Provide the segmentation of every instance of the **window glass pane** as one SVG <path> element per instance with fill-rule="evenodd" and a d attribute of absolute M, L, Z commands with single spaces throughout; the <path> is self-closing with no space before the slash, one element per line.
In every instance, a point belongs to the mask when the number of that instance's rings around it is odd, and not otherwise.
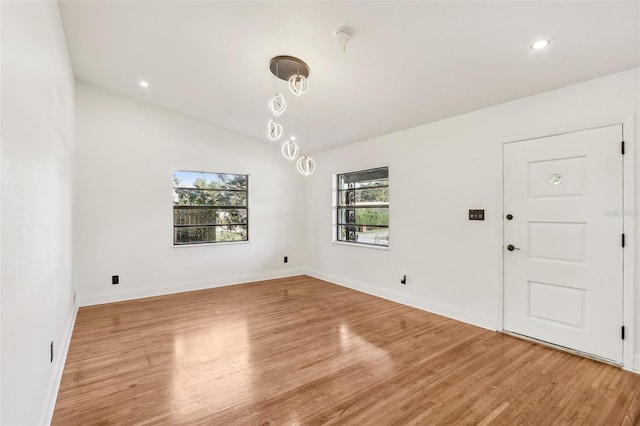
<path fill-rule="evenodd" d="M 350 189 L 357 189 L 377 187 L 384 186 L 388 186 L 388 179 L 379 179 L 367 181 L 358 181 L 346 183 L 343 179 L 342 184 L 339 185 L 339 189 L 343 190 Z"/>
<path fill-rule="evenodd" d="M 366 185 L 366 182 L 385 181 L 388 179 L 388 167 L 373 169 L 342 174 L 338 178 L 339 189 L 343 189 L 356 188 L 360 185 Z"/>
<path fill-rule="evenodd" d="M 217 193 L 217 205 L 238 206 L 247 206 L 247 192 L 233 192 L 223 191 Z"/>
<path fill-rule="evenodd" d="M 387 208 L 361 208 L 359 209 L 339 209 L 339 223 L 342 224 L 376 225 L 380 225 L 389 226 L 389 213 Z"/>
<path fill-rule="evenodd" d="M 175 244 L 182 244 L 196 242 L 208 242 L 215 241 L 215 227 L 206 227 L 194 227 L 174 228 L 174 240 Z"/>
<path fill-rule="evenodd" d="M 214 173 L 185 171 L 174 171 L 173 175 L 174 183 L 174 187 L 187 188 L 212 189 L 228 189 L 247 190 L 248 177 L 244 175 Z"/>
<path fill-rule="evenodd" d="M 184 244 L 214 242 L 237 241 L 247 241 L 247 225 L 239 225 L 237 226 L 206 226 L 178 227 L 174 228 L 174 241 L 176 245 Z"/>
<path fill-rule="evenodd" d="M 339 232 L 340 240 L 344 241 L 387 246 L 388 244 L 389 232 L 389 228 L 385 227 L 384 228 L 372 226 L 356 225 L 339 225 Z"/>
<path fill-rule="evenodd" d="M 355 209 L 343 209 L 339 208 L 338 211 L 338 224 L 355 224 L 356 222 L 356 214 Z"/>
<path fill-rule="evenodd" d="M 217 241 L 242 241 L 247 240 L 247 228 L 246 224 L 241 226 L 219 226 L 216 231 Z"/>
<path fill-rule="evenodd" d="M 227 224 L 247 224 L 247 210 L 241 209 L 200 209 L 178 208 L 174 208 L 174 225 L 204 225 Z"/>
<path fill-rule="evenodd" d="M 246 206 L 247 202 L 247 192 L 210 190 L 188 189 L 176 188 L 174 191 L 174 205 L 189 206 L 204 206 L 208 205 L 215 206 Z"/>
<path fill-rule="evenodd" d="M 380 179 L 382 180 L 361 181 L 355 182 L 355 185 L 354 185 L 356 189 L 363 188 L 368 188 L 384 186 L 388 186 L 388 179 Z"/>
<path fill-rule="evenodd" d="M 389 187 L 380 187 L 378 188 L 371 188 L 355 190 L 339 191 L 339 205 L 343 206 L 346 205 L 353 205 L 360 206 L 369 204 L 386 204 L 389 200 Z"/>

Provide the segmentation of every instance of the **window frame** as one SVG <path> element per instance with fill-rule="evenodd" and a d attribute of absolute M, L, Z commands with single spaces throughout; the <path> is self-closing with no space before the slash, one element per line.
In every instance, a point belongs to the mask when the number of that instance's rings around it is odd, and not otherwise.
<path fill-rule="evenodd" d="M 250 213 L 249 209 L 250 203 L 249 195 L 250 183 L 250 174 L 218 172 L 208 172 L 192 170 L 177 169 L 172 171 L 172 176 L 180 172 L 208 175 L 224 175 L 238 177 L 245 177 L 246 181 L 246 189 L 204 189 L 181 186 L 175 186 L 175 180 L 172 186 L 172 191 L 174 195 L 174 203 L 172 206 L 172 233 L 173 247 L 189 247 L 205 245 L 215 245 L 245 243 L 249 242 L 250 229 L 249 225 Z M 246 213 L 246 223 L 220 224 L 212 224 L 176 225 L 175 216 L 176 209 L 191 210 L 244 210 Z M 176 241 L 176 228 L 182 228 L 199 227 L 216 228 L 222 226 L 246 226 L 246 238 L 241 240 L 207 241 L 195 241 L 180 243 Z M 212 205 L 192 206 L 175 204 L 175 193 L 176 189 L 181 189 L 193 191 L 209 192 L 239 192 L 245 194 L 246 203 L 243 205 Z"/>
<path fill-rule="evenodd" d="M 382 249 L 389 249 L 389 237 L 390 221 L 385 225 L 374 225 L 370 224 L 364 225 L 360 225 L 345 223 L 341 220 L 341 213 L 346 210 L 369 209 L 386 209 L 388 215 L 390 207 L 389 201 L 380 203 L 360 206 L 352 206 L 346 209 L 344 204 L 341 204 L 341 194 L 350 191 L 355 191 L 374 188 L 387 188 L 388 192 L 390 187 L 389 176 L 389 166 L 381 166 L 368 169 L 358 170 L 334 174 L 335 195 L 333 200 L 335 204 L 334 221 L 335 226 L 334 233 L 334 242 L 340 244 L 357 245 L 357 246 Z M 386 244 L 365 242 L 343 239 L 341 235 L 341 227 L 350 225 L 357 226 L 369 226 L 377 228 L 387 228 L 387 233 Z M 347 175 L 364 174 L 368 172 L 374 173 L 381 170 L 386 170 L 386 178 L 379 178 L 387 180 L 387 185 L 378 186 L 367 188 L 363 188 L 341 189 L 340 183 L 341 177 Z M 353 181 L 355 182 L 365 182 L 368 180 Z"/>

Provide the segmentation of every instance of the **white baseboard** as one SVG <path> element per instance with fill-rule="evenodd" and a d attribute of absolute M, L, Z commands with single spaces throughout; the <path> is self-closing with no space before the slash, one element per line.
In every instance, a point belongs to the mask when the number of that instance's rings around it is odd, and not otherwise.
<path fill-rule="evenodd" d="M 49 389 L 46 406 L 43 412 L 41 422 L 38 424 L 45 425 L 50 425 L 52 420 L 58 393 L 64 369 L 78 310 L 78 305 L 73 306 L 73 311 L 68 320 L 62 339 L 58 344 L 58 348 L 54 357 L 55 362 L 54 367 L 54 373 L 48 388 Z"/>
<path fill-rule="evenodd" d="M 218 279 L 181 283 L 155 287 L 148 287 L 133 289 L 120 289 L 108 292 L 89 294 L 78 294 L 78 303 L 81 307 L 136 299 L 192 291 L 226 286 L 251 282 L 295 276 L 304 274 L 303 269 L 288 269 L 261 273 L 250 274 L 226 277 Z"/>
<path fill-rule="evenodd" d="M 443 303 L 406 295 L 382 289 L 363 283 L 324 273 L 314 270 L 307 270 L 306 274 L 312 277 L 379 297 L 409 306 L 425 311 L 430 312 L 493 331 L 497 331 L 497 322 L 496 318 L 491 317 L 476 313 L 463 310 Z"/>

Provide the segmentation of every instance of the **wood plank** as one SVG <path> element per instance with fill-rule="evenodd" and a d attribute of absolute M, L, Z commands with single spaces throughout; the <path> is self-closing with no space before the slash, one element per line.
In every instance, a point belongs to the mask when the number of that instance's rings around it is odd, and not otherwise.
<path fill-rule="evenodd" d="M 302 276 L 82 308 L 77 318 L 53 418 L 53 425 L 120 424 L 135 425 L 158 424 L 505 424 L 638 424 L 640 420 L 640 376 L 605 364 L 500 333 L 492 332 L 308 277 Z"/>

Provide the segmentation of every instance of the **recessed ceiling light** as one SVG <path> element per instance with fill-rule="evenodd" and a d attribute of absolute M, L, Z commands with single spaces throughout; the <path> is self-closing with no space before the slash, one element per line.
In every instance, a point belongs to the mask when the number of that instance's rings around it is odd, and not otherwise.
<path fill-rule="evenodd" d="M 148 88 L 150 87 L 150 83 L 148 81 L 144 80 L 139 80 L 138 83 L 140 87 L 144 88 Z"/>
<path fill-rule="evenodd" d="M 530 47 L 534 50 L 540 50 L 545 48 L 549 46 L 550 42 L 549 40 L 538 40 L 534 42 L 533 42 Z"/>

